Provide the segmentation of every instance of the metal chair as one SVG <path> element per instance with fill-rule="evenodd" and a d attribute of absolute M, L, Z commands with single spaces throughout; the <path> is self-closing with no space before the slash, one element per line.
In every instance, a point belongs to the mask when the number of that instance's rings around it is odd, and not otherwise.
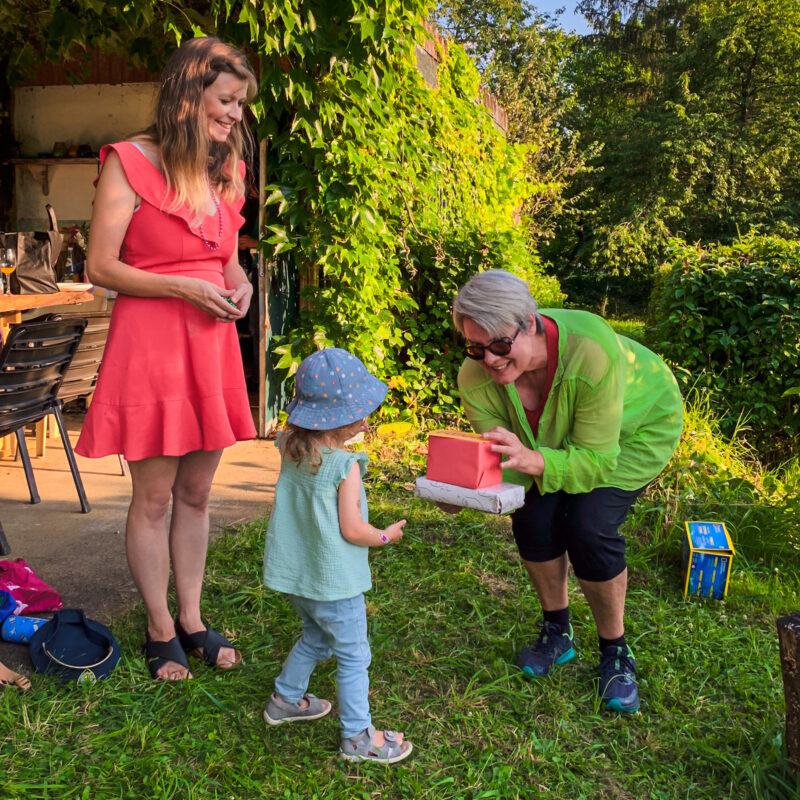
<path fill-rule="evenodd" d="M 58 395 L 64 376 L 79 345 L 87 323 L 84 317 L 66 320 L 44 321 L 37 319 L 12 326 L 0 355 L 0 436 L 15 433 L 32 503 L 40 502 L 39 496 L 24 436 L 24 425 L 38 421 L 50 413 L 55 417 L 79 499 L 82 513 L 88 513 L 90 508 L 61 413 L 61 402 Z M 0 540 L 0 548 L 8 546 L 3 536 Z"/>
<path fill-rule="evenodd" d="M 77 350 L 67 371 L 58 392 L 58 399 L 65 402 L 82 397 L 86 398 L 87 408 L 94 391 L 108 336 L 111 314 L 111 310 L 84 313 L 78 312 L 62 312 L 49 314 L 41 319 L 56 320 L 86 319 L 87 325 Z M 122 476 L 128 474 L 127 464 L 121 453 L 118 458 Z"/>
<path fill-rule="evenodd" d="M 104 312 L 49 314 L 48 319 L 72 320 L 85 319 L 87 324 L 76 352 L 66 372 L 62 383 L 58 391 L 58 398 L 64 402 L 74 399 L 91 395 L 94 390 L 107 339 L 110 322 L 110 311 Z"/>

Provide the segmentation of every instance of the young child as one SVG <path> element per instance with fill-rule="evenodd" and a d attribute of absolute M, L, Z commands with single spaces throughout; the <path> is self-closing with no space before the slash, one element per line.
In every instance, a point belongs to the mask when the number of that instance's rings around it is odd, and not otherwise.
<path fill-rule="evenodd" d="M 367 454 L 345 452 L 343 444 L 361 431 L 368 431 L 366 417 L 383 402 L 387 386 L 370 374 L 360 360 L 340 348 L 327 348 L 304 359 L 297 372 L 295 397 L 288 407 L 289 416 L 286 429 L 279 437 L 282 465 L 266 539 L 263 583 L 286 594 L 303 623 L 303 632 L 285 662 L 263 716 L 269 725 L 320 718 L 329 713 L 332 704 L 305 692 L 316 663 L 337 656 L 337 688 L 341 733 L 340 756 L 351 761 L 367 760 L 390 764 L 408 757 L 413 747 L 400 733 L 376 730 L 371 723 L 368 698 L 370 653 L 364 592 L 372 588 L 367 549 L 400 540 L 406 519 L 379 530 L 368 523 L 366 498 L 361 479 L 366 470 Z"/>

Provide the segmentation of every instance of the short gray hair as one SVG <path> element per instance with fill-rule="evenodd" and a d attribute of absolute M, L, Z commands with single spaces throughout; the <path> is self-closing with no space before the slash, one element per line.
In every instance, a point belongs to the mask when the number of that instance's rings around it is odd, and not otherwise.
<path fill-rule="evenodd" d="M 474 275 L 459 291 L 453 304 L 453 320 L 458 331 L 463 334 L 463 322 L 465 318 L 472 321 L 494 338 L 507 334 L 509 328 L 526 329 L 529 324 L 531 314 L 535 316 L 537 334 L 544 333 L 544 323 L 537 310 L 537 305 L 526 283 L 511 273 L 503 270 L 490 270 Z"/>

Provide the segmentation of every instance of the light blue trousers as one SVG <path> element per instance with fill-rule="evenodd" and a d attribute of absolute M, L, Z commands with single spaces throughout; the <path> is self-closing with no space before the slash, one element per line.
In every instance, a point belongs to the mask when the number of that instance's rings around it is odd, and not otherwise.
<path fill-rule="evenodd" d="M 337 662 L 337 693 L 342 737 L 356 736 L 371 724 L 368 696 L 369 686 L 368 668 L 371 662 L 371 654 L 367 636 L 366 606 L 363 593 L 355 597 L 334 601 L 318 601 L 288 594 L 288 598 L 303 622 L 303 632 L 290 653 L 275 683 L 276 692 L 288 702 L 298 702 L 306 693 L 311 675 L 317 663 L 335 655 Z"/>

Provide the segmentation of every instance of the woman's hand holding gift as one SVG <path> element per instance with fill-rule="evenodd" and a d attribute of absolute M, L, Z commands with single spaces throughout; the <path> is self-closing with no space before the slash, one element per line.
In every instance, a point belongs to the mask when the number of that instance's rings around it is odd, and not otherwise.
<path fill-rule="evenodd" d="M 505 469 L 513 469 L 519 472 L 535 476 L 543 474 L 545 465 L 544 458 L 540 452 L 525 447 L 516 435 L 507 429 L 500 427 L 495 427 L 489 431 L 482 433 L 483 438 L 492 441 L 492 450 L 508 457 L 501 466 Z"/>
<path fill-rule="evenodd" d="M 462 507 L 454 504 L 439 502 L 433 503 L 442 511 L 449 514 L 456 514 L 463 510 Z"/>

